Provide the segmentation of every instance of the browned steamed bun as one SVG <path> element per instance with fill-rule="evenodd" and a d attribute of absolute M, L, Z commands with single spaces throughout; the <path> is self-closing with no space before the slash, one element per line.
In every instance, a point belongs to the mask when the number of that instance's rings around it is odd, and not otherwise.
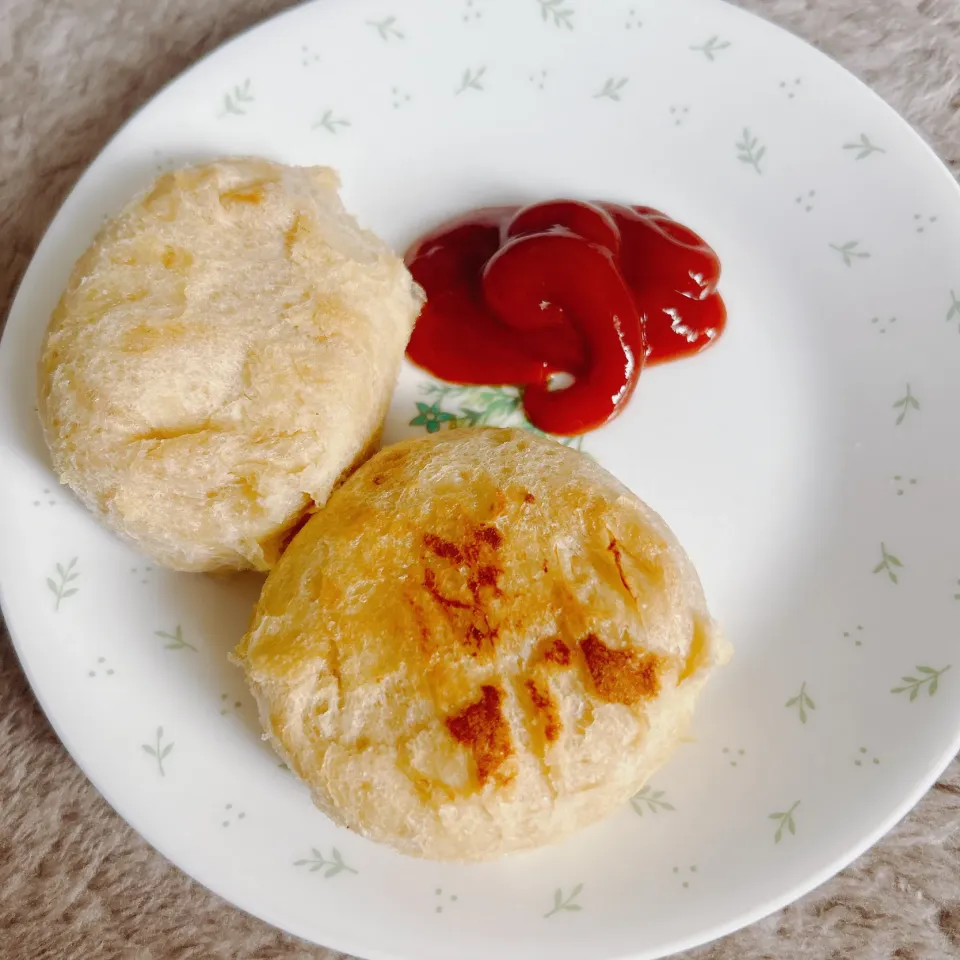
<path fill-rule="evenodd" d="M 267 582 L 248 633 L 235 652 L 259 704 L 262 724 L 278 753 L 310 787 L 317 805 L 336 822 L 406 853 L 436 859 L 477 860 L 552 842 L 604 816 L 631 797 L 667 757 L 686 730 L 697 696 L 713 667 L 727 658 L 727 647 L 709 614 L 694 567 L 663 520 L 591 459 L 558 443 L 516 429 L 460 429 L 385 448 L 347 480 L 296 537 Z"/>
<path fill-rule="evenodd" d="M 40 367 L 40 414 L 56 472 L 105 523 L 160 563 L 179 570 L 270 569 L 295 527 L 326 498 L 345 473 L 375 450 L 403 352 L 423 297 L 400 260 L 371 233 L 361 230 L 340 203 L 336 173 L 323 167 L 297 168 L 253 158 L 224 160 L 164 174 L 105 226 L 76 265 L 47 331 Z"/>

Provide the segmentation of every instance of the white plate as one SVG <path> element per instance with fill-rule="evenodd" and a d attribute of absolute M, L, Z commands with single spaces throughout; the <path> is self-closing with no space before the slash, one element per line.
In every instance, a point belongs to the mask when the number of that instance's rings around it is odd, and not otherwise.
<path fill-rule="evenodd" d="M 783 32 L 714 0 L 329 0 L 292 10 L 234 41 L 186 73 L 129 123 L 86 173 L 53 223 L 23 282 L 0 351 L 0 581 L 7 620 L 33 687 L 68 749 L 119 812 L 173 862 L 235 904 L 295 934 L 368 958 L 654 957 L 716 936 L 769 912 L 828 877 L 876 839 L 917 800 L 957 749 L 960 724 L 960 542 L 956 490 L 960 396 L 960 196 L 948 172 L 893 112 L 836 65 Z M 631 806 L 559 847 L 485 866 L 445 866 L 410 860 L 332 827 L 260 740 L 252 703 L 225 655 L 241 633 L 260 582 L 254 577 L 227 582 L 157 570 L 100 529 L 51 476 L 34 414 L 34 365 L 43 328 L 71 266 L 99 224 L 163 167 L 200 157 L 246 152 L 340 168 L 349 205 L 398 249 L 443 217 L 479 204 L 573 195 L 654 204 L 699 230 L 721 253 L 730 324 L 723 341 L 702 357 L 646 372 L 626 415 L 585 441 L 585 448 L 666 516 L 698 564 L 710 602 L 736 647 L 735 661 L 712 682 L 698 712 L 694 736 Z M 418 407 L 454 413 L 483 399 L 423 393 L 424 378 L 407 368 L 389 417 L 389 439 L 417 432 Z"/>

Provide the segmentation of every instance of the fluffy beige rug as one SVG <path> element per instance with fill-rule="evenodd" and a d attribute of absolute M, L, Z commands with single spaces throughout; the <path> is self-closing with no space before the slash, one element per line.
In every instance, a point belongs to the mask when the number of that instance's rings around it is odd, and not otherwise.
<path fill-rule="evenodd" d="M 168 864 L 119 819 L 84 779 L 51 732 L 28 689 L 4 633 L 0 647 L 0 957 L 28 960 L 131 958 L 139 960 L 333 959 L 334 954 L 299 942 L 228 906 Z M 286 5 L 282 0 L 0 0 L 0 317 L 46 225 L 75 179 L 121 122 L 165 82 L 224 39 Z M 960 956 L 960 764 L 956 761 L 912 815 L 872 852 L 801 902 L 747 930 L 687 955 L 700 960 L 929 960 Z M 802 35 L 852 69 L 914 123 L 960 174 L 960 0 L 742 0 L 744 5 Z"/>

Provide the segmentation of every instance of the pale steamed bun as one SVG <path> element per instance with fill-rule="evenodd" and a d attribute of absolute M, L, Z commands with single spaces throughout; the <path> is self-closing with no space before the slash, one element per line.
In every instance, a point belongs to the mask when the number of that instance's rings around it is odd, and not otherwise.
<path fill-rule="evenodd" d="M 683 736 L 700 689 L 713 667 L 727 658 L 727 647 L 708 613 L 696 571 L 664 522 L 594 461 L 560 444 L 516 430 L 457 430 L 399 444 L 377 454 L 332 495 L 326 507 L 307 523 L 268 579 L 248 633 L 236 651 L 260 708 L 262 724 L 281 757 L 309 785 L 318 806 L 339 823 L 406 853 L 437 859 L 484 859 L 553 841 L 608 814 L 637 791 Z"/>
<path fill-rule="evenodd" d="M 337 195 L 338 178 L 329 168 L 290 168 L 260 159 L 232 159 L 166 173 L 103 228 L 76 266 L 47 331 L 40 368 L 40 414 L 55 470 L 93 512 L 156 561 L 179 570 L 269 569 L 298 523 L 328 496 L 343 474 L 375 449 L 404 349 L 422 299 L 402 262 L 345 212 Z"/>

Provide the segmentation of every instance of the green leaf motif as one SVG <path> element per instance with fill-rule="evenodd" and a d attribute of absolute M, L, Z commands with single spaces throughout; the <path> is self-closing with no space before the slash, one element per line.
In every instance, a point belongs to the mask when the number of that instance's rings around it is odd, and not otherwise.
<path fill-rule="evenodd" d="M 788 700 L 785 704 L 786 709 L 796 707 L 798 711 L 798 715 L 801 723 L 806 724 L 808 717 L 807 710 L 815 710 L 817 706 L 807 692 L 806 687 L 806 680 L 801 685 L 799 693 Z"/>
<path fill-rule="evenodd" d="M 332 847 L 330 859 L 326 858 L 317 848 L 311 848 L 311 857 L 298 860 L 294 862 L 294 866 L 307 868 L 310 873 L 322 872 L 324 879 L 329 879 L 343 873 L 359 874 L 357 870 L 349 866 L 344 862 L 340 853 L 336 847 Z"/>
<path fill-rule="evenodd" d="M 548 436 L 528 422 L 522 412 L 522 392 L 514 387 L 463 386 L 450 384 L 426 383 L 420 389 L 435 402 L 431 404 L 416 402 L 418 414 L 408 422 L 410 426 L 424 427 L 428 433 L 435 433 L 442 428 L 453 429 L 482 426 L 519 427 L 541 436 Z M 571 437 L 553 437 L 559 442 L 582 451 L 583 436 Z M 448 403 L 454 412 L 442 408 Z"/>
<path fill-rule="evenodd" d="M 566 0 L 537 0 L 540 6 L 542 21 L 547 22 L 552 22 L 555 27 L 573 30 L 572 18 L 575 10 L 566 4 Z"/>
<path fill-rule="evenodd" d="M 926 685 L 928 696 L 933 697 L 938 692 L 940 676 L 952 668 L 949 664 L 938 670 L 927 665 L 916 665 L 915 670 L 923 676 L 916 677 L 911 675 L 902 676 L 903 685 L 892 688 L 890 692 L 894 694 L 908 693 L 908 698 L 911 703 L 916 700 L 921 689 Z"/>
<path fill-rule="evenodd" d="M 900 411 L 894 423 L 898 426 L 903 423 L 910 410 L 921 410 L 920 404 L 916 397 L 912 394 L 910 384 L 907 382 L 904 396 L 897 400 L 893 405 L 893 409 Z"/>
<path fill-rule="evenodd" d="M 366 21 L 367 25 L 375 29 L 383 41 L 389 41 L 393 38 L 403 40 L 405 36 L 403 32 L 399 30 L 396 24 L 397 20 L 396 16 L 389 16 L 379 21 L 371 20 Z"/>
<path fill-rule="evenodd" d="M 594 95 L 594 99 L 605 98 L 618 102 L 621 101 L 621 94 L 630 79 L 625 77 L 612 77 L 607 79 L 599 92 Z"/>
<path fill-rule="evenodd" d="M 737 157 L 740 161 L 749 165 L 755 170 L 758 175 L 763 172 L 760 166 L 766 152 L 766 147 L 760 143 L 756 136 L 752 136 L 749 128 L 745 128 L 741 140 L 734 145 L 738 152 Z"/>
<path fill-rule="evenodd" d="M 856 152 L 855 160 L 862 160 L 874 153 L 878 153 L 883 154 L 887 152 L 884 149 L 872 143 L 869 139 L 866 134 L 862 133 L 858 142 L 847 143 L 842 146 L 844 150 Z"/>
<path fill-rule="evenodd" d="M 956 319 L 958 322 L 958 330 L 960 330 L 960 299 L 955 292 L 951 288 L 950 292 L 951 304 L 946 316 L 947 323 Z"/>
<path fill-rule="evenodd" d="M 245 115 L 246 111 L 243 107 L 247 104 L 254 102 L 255 98 L 251 92 L 250 87 L 250 80 L 248 77 L 242 84 L 233 88 L 231 92 L 225 95 L 223 101 L 223 106 L 220 115 L 221 117 L 228 114 L 239 115 Z"/>
<path fill-rule="evenodd" d="M 582 906 L 575 902 L 577 898 L 583 890 L 583 884 L 579 883 L 573 888 L 568 896 L 565 899 L 561 888 L 557 888 L 554 893 L 553 908 L 543 916 L 545 919 L 549 918 L 560 912 L 574 912 L 582 910 Z"/>
<path fill-rule="evenodd" d="M 165 770 L 163 762 L 173 751 L 175 744 L 172 742 L 165 745 L 163 743 L 164 732 L 162 726 L 157 728 L 155 744 L 141 744 L 143 751 L 156 759 L 160 776 L 165 776 Z"/>
<path fill-rule="evenodd" d="M 468 69 L 464 71 L 459 85 L 455 91 L 455 95 L 459 95 L 468 90 L 484 91 L 484 87 L 481 81 L 486 72 L 486 66 L 481 66 L 475 71 Z"/>
<path fill-rule="evenodd" d="M 55 598 L 54 611 L 58 613 L 62 601 L 78 593 L 78 588 L 69 585 L 79 578 L 79 572 L 75 569 L 79 558 L 73 557 L 65 567 L 60 563 L 56 563 L 55 567 L 56 573 L 56 578 L 46 577 L 46 585 Z"/>
<path fill-rule="evenodd" d="M 443 423 L 452 423 L 456 419 L 454 415 L 440 409 L 440 400 L 431 405 L 420 402 L 416 404 L 419 411 L 418 415 L 410 421 L 410 426 L 424 426 L 428 433 L 434 433 L 440 430 Z"/>
<path fill-rule="evenodd" d="M 173 650 L 187 649 L 194 652 L 198 652 L 196 647 L 184 639 L 181 625 L 177 624 L 174 634 L 164 631 L 155 631 L 155 636 L 170 641 L 164 645 L 164 649 Z"/>
<path fill-rule="evenodd" d="M 351 126 L 350 120 L 343 118 L 336 118 L 332 110 L 326 110 L 320 119 L 312 125 L 312 129 L 322 129 L 332 134 L 336 135 L 340 129 Z"/>
<path fill-rule="evenodd" d="M 689 47 L 690 51 L 702 52 L 708 61 L 714 62 L 718 52 L 731 47 L 730 41 L 721 41 L 717 35 L 713 35 L 703 45 L 694 45 Z"/>
<path fill-rule="evenodd" d="M 873 569 L 873 573 L 876 574 L 886 571 L 889 581 L 897 585 L 899 581 L 895 568 L 903 569 L 904 565 L 898 557 L 890 553 L 886 548 L 885 543 L 881 542 L 881 560 Z"/>
<path fill-rule="evenodd" d="M 778 821 L 778 826 L 774 836 L 774 842 L 779 844 L 783 838 L 784 830 L 786 830 L 792 835 L 796 835 L 796 826 L 794 818 L 794 814 L 801 801 L 797 800 L 787 811 L 781 812 L 776 812 L 768 815 L 768 819 Z"/>
<path fill-rule="evenodd" d="M 869 259 L 871 255 L 869 252 L 858 249 L 860 240 L 852 240 L 840 245 L 829 243 L 830 248 L 835 250 L 841 254 L 844 264 L 848 267 L 852 266 L 853 262 L 857 259 Z"/>
<path fill-rule="evenodd" d="M 645 786 L 630 800 L 633 811 L 642 817 L 645 811 L 655 814 L 661 811 L 675 812 L 675 807 L 664 799 L 665 791 L 657 791 L 653 792 L 649 786 Z"/>

